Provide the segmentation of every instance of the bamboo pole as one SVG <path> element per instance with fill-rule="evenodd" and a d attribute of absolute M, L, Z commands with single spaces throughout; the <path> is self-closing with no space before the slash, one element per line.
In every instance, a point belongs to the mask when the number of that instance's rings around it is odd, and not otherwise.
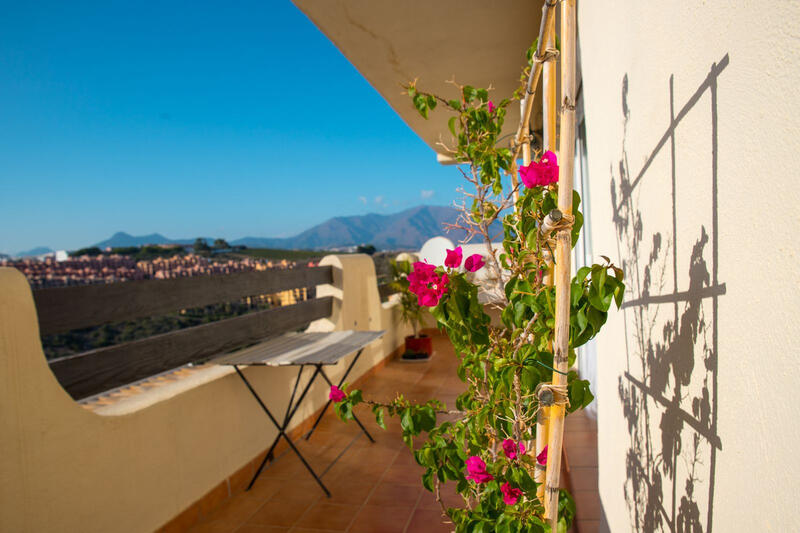
<path fill-rule="evenodd" d="M 519 191 L 518 189 L 519 179 L 516 171 L 512 171 L 511 175 L 515 212 L 517 209 L 517 205 L 519 198 Z M 522 152 L 523 166 L 527 166 L 531 161 L 531 150 L 529 140 L 524 140 L 521 146 Z M 527 108 L 527 102 L 530 97 L 523 97 L 520 101 L 520 117 L 523 117 Z M 520 128 L 518 132 L 517 138 L 519 138 L 519 132 L 522 128 L 522 123 L 520 123 Z"/>
<path fill-rule="evenodd" d="M 543 62 L 542 81 L 543 130 L 543 150 L 557 151 L 556 142 L 557 98 L 557 65 L 554 57 L 549 57 Z M 537 456 L 548 446 L 550 407 L 541 406 L 537 415 L 535 452 Z M 537 495 L 540 501 L 544 504 L 546 470 L 537 461 L 534 479 L 538 484 Z M 552 225 L 548 226 L 548 222 L 552 223 L 560 221 L 561 212 L 550 213 L 543 222 L 542 231 L 547 237 L 552 229 Z M 552 257 L 548 256 L 548 267 L 544 275 L 544 284 L 553 287 L 553 272 Z M 555 49 L 555 33 L 554 28 L 544 36 L 544 45 L 546 50 Z M 553 219 L 557 216 L 558 220 Z"/>
<path fill-rule="evenodd" d="M 575 0 L 561 0 L 561 84 L 563 97 L 561 102 L 560 119 L 559 181 L 558 208 L 565 215 L 572 215 L 575 119 L 576 65 L 576 35 Z M 568 366 L 569 342 L 571 255 L 571 227 L 565 227 L 556 233 L 556 261 L 555 276 L 556 296 L 554 350 L 554 367 L 559 372 L 554 372 L 552 384 L 556 387 L 566 387 Z M 545 509 L 553 531 L 557 531 L 558 517 L 558 502 L 564 425 L 565 407 L 561 402 L 550 407 L 550 417 L 546 479 Z"/>
<path fill-rule="evenodd" d="M 546 50 L 544 43 L 547 35 L 553 31 L 555 24 L 555 8 L 556 2 L 551 3 L 547 0 L 542 7 L 542 15 L 538 37 L 537 48 L 534 57 L 534 62 L 526 84 L 526 94 L 524 97 L 524 109 L 522 110 L 520 123 L 515 137 L 513 162 L 518 159 L 524 142 L 529 132 L 531 115 L 533 103 L 532 95 L 534 94 L 543 69 L 544 57 L 543 51 Z M 512 172 L 513 177 L 517 172 Z"/>
<path fill-rule="evenodd" d="M 542 78 L 543 120 L 543 146 L 545 151 L 550 150 L 557 151 L 556 142 L 557 98 L 557 65 L 554 57 L 550 57 L 544 61 L 543 67 Z M 555 50 L 555 34 L 554 29 L 546 34 L 545 41 L 545 50 Z"/>

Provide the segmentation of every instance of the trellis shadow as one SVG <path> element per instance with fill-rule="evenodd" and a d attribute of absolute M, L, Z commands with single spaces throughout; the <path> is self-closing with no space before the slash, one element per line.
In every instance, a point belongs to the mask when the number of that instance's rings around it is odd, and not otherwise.
<path fill-rule="evenodd" d="M 726 54 L 719 63 L 713 64 L 707 76 L 688 100 L 676 113 L 672 76 L 669 81 L 671 122 L 638 172 L 631 174 L 626 149 L 627 127 L 631 112 L 628 103 L 628 75 L 622 80 L 622 106 L 625 128 L 621 158 L 617 169 L 611 168 L 611 195 L 620 256 L 629 288 L 624 306 L 628 368 L 619 378 L 619 394 L 630 434 L 629 448 L 626 453 L 626 479 L 624 490 L 633 528 L 638 531 L 712 532 L 716 455 L 723 445 L 717 433 L 718 393 L 718 298 L 725 293 L 725 284 L 718 281 L 718 204 L 717 83 L 719 77 L 730 61 Z M 706 94 L 710 95 L 711 145 L 711 183 L 710 228 L 700 224 L 694 235 L 677 234 L 677 221 L 680 214 L 676 197 L 676 128 Z M 653 160 L 666 149 L 670 152 L 672 198 L 672 227 L 644 234 L 647 214 L 640 204 L 637 189 L 647 178 Z M 688 278 L 678 279 L 679 252 L 676 241 L 693 240 L 688 263 Z"/>

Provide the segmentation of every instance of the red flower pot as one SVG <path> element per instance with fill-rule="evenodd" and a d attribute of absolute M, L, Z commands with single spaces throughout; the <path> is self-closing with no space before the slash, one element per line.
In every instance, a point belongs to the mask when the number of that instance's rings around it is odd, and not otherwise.
<path fill-rule="evenodd" d="M 417 338 L 412 335 L 405 337 L 405 347 L 406 351 L 402 356 L 407 359 L 413 359 L 428 358 L 432 352 L 432 339 L 426 335 L 421 335 Z"/>

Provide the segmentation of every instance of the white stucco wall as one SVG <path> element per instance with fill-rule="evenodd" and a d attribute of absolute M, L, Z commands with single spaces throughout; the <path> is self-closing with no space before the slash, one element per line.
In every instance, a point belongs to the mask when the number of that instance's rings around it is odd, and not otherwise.
<path fill-rule="evenodd" d="M 798 262 L 800 129 L 800 2 L 783 1 L 762 4 L 742 1 L 660 2 L 621 1 L 580 2 L 579 26 L 586 121 L 594 253 L 609 255 L 627 271 L 629 308 L 613 315 L 598 340 L 599 480 L 602 501 L 611 531 L 797 531 L 794 504 L 800 484 L 800 424 L 796 423 L 797 341 L 800 283 Z"/>

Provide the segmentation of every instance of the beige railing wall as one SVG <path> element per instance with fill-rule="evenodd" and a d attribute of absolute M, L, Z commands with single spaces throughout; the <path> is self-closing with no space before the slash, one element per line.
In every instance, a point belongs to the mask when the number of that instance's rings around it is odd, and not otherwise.
<path fill-rule="evenodd" d="M 88 411 L 73 401 L 56 381 L 45 360 L 39 336 L 36 311 L 27 279 L 15 269 L 0 268 L 0 532 L 148 532 L 166 523 L 263 451 L 276 433 L 237 376 L 229 368 L 215 367 L 199 373 L 195 385 L 146 401 L 100 414 Z M 401 346 L 405 332 L 395 304 L 380 304 L 373 261 L 366 255 L 324 257 L 322 264 L 335 266 L 334 285 L 318 287 L 318 294 L 335 296 L 333 317 L 312 323 L 311 330 L 353 329 L 386 329 L 387 335 L 367 348 L 350 376 L 354 380 Z M 297 369 L 256 368 L 244 370 L 269 406 L 283 414 Z M 325 403 L 328 388 L 319 381 L 294 420 L 299 423 Z M 332 369 L 332 380 L 342 373 L 349 358 Z"/>

